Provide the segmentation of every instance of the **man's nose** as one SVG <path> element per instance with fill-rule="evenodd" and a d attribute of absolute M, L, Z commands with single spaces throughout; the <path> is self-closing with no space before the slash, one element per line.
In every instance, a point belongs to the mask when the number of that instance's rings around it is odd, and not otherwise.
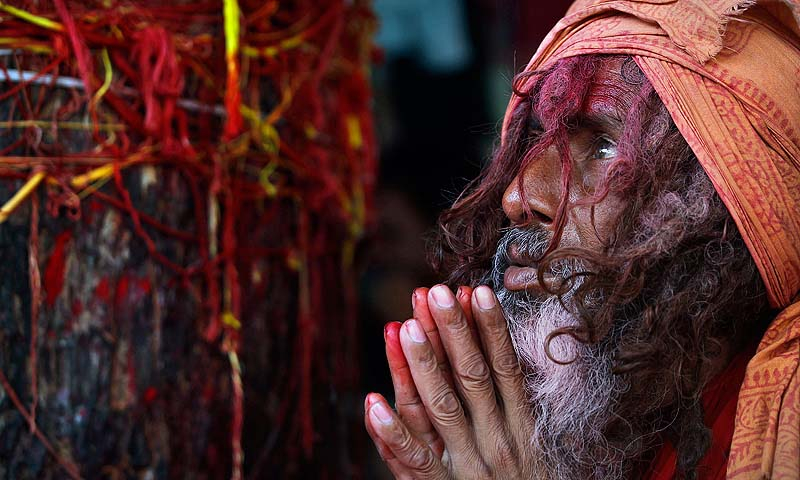
<path fill-rule="evenodd" d="M 506 216 L 511 221 L 512 225 L 522 225 L 532 222 L 546 228 L 552 228 L 561 197 L 561 164 L 559 155 L 555 147 L 550 147 L 541 155 L 533 159 L 511 182 L 505 190 L 502 200 L 502 206 Z M 526 214 L 525 204 L 527 204 L 531 217 Z"/>

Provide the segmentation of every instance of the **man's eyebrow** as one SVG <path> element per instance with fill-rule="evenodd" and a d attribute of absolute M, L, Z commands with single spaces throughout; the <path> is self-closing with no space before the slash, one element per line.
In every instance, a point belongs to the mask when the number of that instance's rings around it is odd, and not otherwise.
<path fill-rule="evenodd" d="M 617 109 L 610 106 L 604 106 L 599 108 L 595 107 L 589 109 L 578 113 L 575 120 L 578 126 L 585 127 L 593 127 L 601 129 L 614 130 L 622 130 L 624 123 L 621 113 Z"/>

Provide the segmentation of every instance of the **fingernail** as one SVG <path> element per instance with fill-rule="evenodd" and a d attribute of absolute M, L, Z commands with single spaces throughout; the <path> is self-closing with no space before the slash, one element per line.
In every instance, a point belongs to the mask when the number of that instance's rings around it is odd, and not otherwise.
<path fill-rule="evenodd" d="M 443 285 L 437 285 L 431 290 L 434 301 L 440 308 L 448 308 L 452 307 L 454 303 L 452 294 L 449 290 L 449 288 Z"/>
<path fill-rule="evenodd" d="M 411 298 L 412 310 L 416 308 L 416 288 L 412 293 Z"/>
<path fill-rule="evenodd" d="M 389 330 L 389 328 L 391 324 L 391 322 L 389 322 L 384 325 L 384 331 L 383 329 L 384 335 L 384 339 L 386 340 L 388 336 Z"/>
<path fill-rule="evenodd" d="M 379 397 L 374 393 L 370 393 L 366 396 L 365 403 L 365 408 L 367 409 L 376 402 L 378 401 Z"/>
<path fill-rule="evenodd" d="M 478 287 L 474 293 L 476 297 L 478 305 L 481 309 L 486 310 L 492 309 L 494 306 L 494 300 L 493 295 L 490 289 L 486 286 Z"/>
<path fill-rule="evenodd" d="M 426 339 L 426 335 L 420 326 L 418 321 L 412 319 L 407 321 L 405 325 L 410 338 L 417 343 L 424 343 Z"/>
<path fill-rule="evenodd" d="M 392 423 L 393 419 L 391 414 L 383 403 L 384 402 L 377 402 L 371 407 L 370 414 L 377 420 L 381 423 L 387 425 Z"/>

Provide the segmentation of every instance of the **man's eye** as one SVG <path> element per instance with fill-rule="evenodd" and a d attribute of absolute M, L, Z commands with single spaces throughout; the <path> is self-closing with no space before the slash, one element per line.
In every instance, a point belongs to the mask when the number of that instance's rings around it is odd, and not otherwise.
<path fill-rule="evenodd" d="M 606 136 L 600 136 L 595 140 L 592 151 L 592 158 L 600 160 L 610 159 L 617 156 L 617 146 L 615 142 Z"/>

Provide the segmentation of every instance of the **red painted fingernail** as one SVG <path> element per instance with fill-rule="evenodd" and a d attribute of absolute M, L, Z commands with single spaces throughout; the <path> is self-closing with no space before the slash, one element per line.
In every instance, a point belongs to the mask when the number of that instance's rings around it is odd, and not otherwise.
<path fill-rule="evenodd" d="M 378 402 L 373 404 L 370 410 L 370 414 L 377 420 L 381 423 L 387 425 L 392 423 L 393 419 L 392 415 L 383 403 L 384 402 Z"/>
<path fill-rule="evenodd" d="M 387 342 L 392 340 L 396 340 L 398 332 L 402 324 L 399 322 L 388 322 L 384 327 L 384 337 Z"/>
<path fill-rule="evenodd" d="M 367 409 L 377 401 L 378 401 L 378 396 L 374 393 L 370 393 L 366 396 L 365 403 L 365 409 Z"/>
<path fill-rule="evenodd" d="M 488 310 L 494 307 L 494 298 L 493 294 L 489 288 L 485 286 L 481 286 L 476 289 L 474 293 L 476 297 L 477 303 L 480 308 L 484 310 Z"/>
<path fill-rule="evenodd" d="M 453 299 L 452 294 L 447 286 L 443 285 L 436 285 L 431 291 L 434 300 L 437 305 L 442 308 L 448 308 L 452 307 L 454 303 Z"/>
<path fill-rule="evenodd" d="M 418 321 L 412 319 L 405 322 L 406 328 L 410 338 L 417 343 L 424 343 L 426 339 L 426 335 L 420 326 Z"/>
<path fill-rule="evenodd" d="M 417 302 L 416 295 L 417 294 L 416 289 L 412 291 L 411 299 L 412 309 L 412 310 L 416 308 L 416 300 Z"/>

